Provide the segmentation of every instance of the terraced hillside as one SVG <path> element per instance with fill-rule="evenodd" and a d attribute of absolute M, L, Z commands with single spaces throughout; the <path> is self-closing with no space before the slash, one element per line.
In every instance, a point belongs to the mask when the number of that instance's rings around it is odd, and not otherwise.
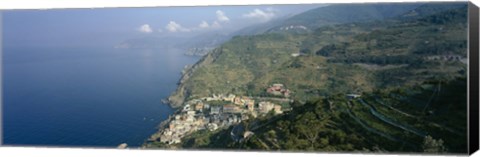
<path fill-rule="evenodd" d="M 436 78 L 448 80 L 462 75 L 466 69 L 466 6 L 460 8 L 449 10 L 415 19 L 392 18 L 387 20 L 363 23 L 354 23 L 322 27 L 309 34 L 288 33 L 272 33 L 250 36 L 237 36 L 205 56 L 202 60 L 187 72 L 180 82 L 179 89 L 169 98 L 173 106 L 180 106 L 183 100 L 207 96 L 216 93 L 231 93 L 239 95 L 264 95 L 267 87 L 275 83 L 281 83 L 293 91 L 292 97 L 301 101 L 305 101 L 312 97 L 329 95 L 337 93 L 351 93 L 370 92 L 376 89 L 409 86 L 421 83 L 430 78 Z"/>
<path fill-rule="evenodd" d="M 238 142 L 229 137 L 233 127 L 215 132 L 204 131 L 185 138 L 185 142 L 178 147 L 204 149 L 252 149 L 257 150 L 320 151 L 403 152 L 452 153 L 466 153 L 466 115 L 460 113 L 466 113 L 466 87 L 465 78 L 458 78 L 448 82 L 441 82 L 433 81 L 411 88 L 401 88 L 388 92 L 381 90 L 370 93 L 365 93 L 361 97 L 352 99 L 347 98 L 343 95 L 336 95 L 325 98 L 316 99 L 305 104 L 296 104 L 294 110 L 284 115 L 260 119 L 254 119 L 241 123 L 247 131 L 251 131 L 255 134 Z"/>
<path fill-rule="evenodd" d="M 267 90 L 275 83 L 291 91 L 287 97 L 295 101 L 288 105 L 294 109 L 282 115 L 273 115 L 245 120 L 239 125 L 213 131 L 199 131 L 183 138 L 181 143 L 173 145 L 178 148 L 282 150 L 297 151 L 351 151 L 457 153 L 466 153 L 467 105 L 466 101 L 467 35 L 467 10 L 466 3 L 445 3 L 447 4 L 421 5 L 404 14 L 389 18 L 381 18 L 376 21 L 348 23 L 321 27 L 311 32 L 300 32 L 285 31 L 249 36 L 237 36 L 209 53 L 187 71 L 179 83 L 179 88 L 169 99 L 173 107 L 180 107 L 184 101 L 205 97 L 214 94 L 231 94 L 255 97 L 273 97 Z M 254 134 L 240 140 L 232 138 L 234 127 L 240 127 Z"/>

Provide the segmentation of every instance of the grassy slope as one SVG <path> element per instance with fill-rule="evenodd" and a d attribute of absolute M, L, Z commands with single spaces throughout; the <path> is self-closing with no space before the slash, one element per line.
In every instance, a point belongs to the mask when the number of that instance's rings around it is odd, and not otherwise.
<path fill-rule="evenodd" d="M 264 95 L 264 89 L 273 83 L 282 83 L 294 92 L 294 98 L 308 101 L 308 98 L 342 92 L 368 92 L 378 88 L 386 88 L 417 84 L 427 79 L 434 77 L 442 78 L 447 80 L 458 76 L 467 67 L 458 61 L 426 60 L 425 57 L 437 55 L 453 55 L 466 56 L 466 17 L 465 12 L 458 11 L 452 13 L 448 12 L 442 14 L 452 14 L 453 18 L 442 23 L 436 23 L 428 21 L 442 15 L 435 15 L 416 20 L 398 21 L 392 20 L 382 24 L 374 23 L 364 23 L 340 25 L 333 27 L 323 27 L 310 34 L 275 33 L 250 36 L 239 36 L 224 44 L 213 53 L 206 57 L 210 62 L 201 64 L 183 84 L 188 93 L 187 98 L 191 98 L 207 96 L 213 93 L 231 93 L 243 95 Z M 327 51 L 331 54 L 326 55 L 319 52 L 334 44 L 337 49 Z M 291 53 L 303 52 L 305 56 L 292 57 Z M 390 66 L 394 68 L 371 68 L 367 66 L 377 66 L 381 67 Z M 353 63 L 363 63 L 363 67 Z"/>
<path fill-rule="evenodd" d="M 269 124 L 252 131 L 256 134 L 241 143 L 232 141 L 229 135 L 230 128 L 213 132 L 199 132 L 185 138 L 185 142 L 179 146 L 183 148 L 206 149 L 237 149 L 270 150 L 305 151 L 371 151 L 380 152 L 384 151 L 395 152 L 422 152 L 423 137 L 397 127 L 379 119 L 370 112 L 369 107 L 361 105 L 360 101 L 365 101 L 385 117 L 399 124 L 426 134 L 434 138 L 443 140 L 448 153 L 466 153 L 466 147 L 466 87 L 465 78 L 461 77 L 448 82 L 439 83 L 444 87 L 434 98 L 433 105 L 428 107 L 428 111 L 435 111 L 429 114 L 422 111 L 439 82 L 426 82 L 421 86 L 430 86 L 426 88 L 419 86 L 411 88 L 400 88 L 392 92 L 381 90 L 365 95 L 360 99 L 349 101 L 342 95 L 336 95 L 323 99 L 316 99 L 303 105 L 296 105 L 293 111 L 283 115 L 268 118 L 245 121 L 241 124 L 248 128 L 255 128 L 264 124 Z M 388 96 L 392 93 L 408 99 L 416 99 L 421 105 L 410 103 L 391 103 L 395 102 L 403 102 L 397 97 Z"/>
<path fill-rule="evenodd" d="M 228 129 L 215 134 L 198 134 L 193 137 L 187 137 L 188 143 L 183 147 L 194 148 L 236 148 L 270 150 L 310 150 L 333 151 L 386 151 L 415 152 L 422 151 L 421 145 L 423 138 L 380 120 L 371 114 L 369 108 L 361 105 L 359 101 L 349 102 L 343 98 L 343 94 L 349 92 L 364 93 L 363 100 L 375 108 L 377 112 L 394 121 L 425 132 L 435 139 L 442 139 L 449 152 L 461 153 L 465 152 L 466 126 L 466 85 L 464 81 L 466 65 L 458 61 L 438 60 L 424 59 L 430 56 L 455 55 L 466 57 L 466 7 L 416 19 L 396 19 L 366 23 L 358 23 L 338 25 L 334 27 L 323 27 L 310 34 L 280 33 L 235 37 L 205 57 L 203 61 L 197 64 L 195 70 L 182 83 L 188 98 L 205 96 L 215 93 L 231 93 L 245 95 L 262 95 L 266 87 L 273 83 L 283 83 L 294 92 L 294 100 L 315 100 L 301 107 L 297 106 L 293 112 L 265 127 L 255 131 L 255 136 L 243 143 L 228 142 Z M 306 126 L 315 126 L 305 122 L 305 118 L 323 127 L 312 130 Z M 312 143 L 309 133 L 317 131 L 319 136 Z M 212 139 L 222 139 L 226 141 L 220 145 L 211 143 Z M 332 108 L 326 99 L 317 99 L 320 95 L 335 103 Z M 304 56 L 292 57 L 291 53 L 303 52 Z M 439 85 L 442 92 L 436 92 Z M 258 122 L 270 122 L 266 120 Z"/>

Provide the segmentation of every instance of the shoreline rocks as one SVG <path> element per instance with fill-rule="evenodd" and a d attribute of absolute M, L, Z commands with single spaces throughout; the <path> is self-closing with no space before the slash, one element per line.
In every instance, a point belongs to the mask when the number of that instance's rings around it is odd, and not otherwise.
<path fill-rule="evenodd" d="M 127 143 L 123 143 L 121 144 L 116 148 L 121 149 L 125 149 L 129 146 L 128 145 Z"/>

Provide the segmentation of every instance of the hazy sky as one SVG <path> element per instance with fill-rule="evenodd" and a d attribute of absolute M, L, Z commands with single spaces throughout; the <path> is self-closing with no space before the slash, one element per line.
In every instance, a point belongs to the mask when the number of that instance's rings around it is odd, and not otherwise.
<path fill-rule="evenodd" d="M 120 42 L 126 39 L 142 36 L 177 35 L 192 35 L 207 31 L 229 31 L 241 28 L 256 23 L 267 22 L 276 18 L 305 11 L 314 8 L 321 6 L 319 5 L 265 5 L 263 6 L 223 6 L 201 7 L 167 7 L 145 8 L 118 8 L 96 9 L 66 9 L 44 10 L 15 10 L 3 12 L 3 38 L 5 47 L 14 46 L 63 46 L 112 45 Z"/>

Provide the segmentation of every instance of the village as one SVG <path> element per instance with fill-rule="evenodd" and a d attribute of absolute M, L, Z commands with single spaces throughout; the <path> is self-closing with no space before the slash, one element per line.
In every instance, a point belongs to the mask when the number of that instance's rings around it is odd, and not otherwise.
<path fill-rule="evenodd" d="M 272 113 L 277 115 L 292 109 L 288 107 L 284 107 L 280 104 L 276 104 L 269 100 L 269 98 L 264 97 L 260 99 L 257 97 L 237 96 L 233 94 L 213 94 L 212 96 L 189 100 L 180 110 L 169 118 L 156 136 L 152 136 L 151 141 L 159 141 L 166 144 L 173 144 L 180 143 L 182 138 L 194 132 L 201 130 L 205 130 L 214 131 L 218 129 L 230 127 L 250 118 L 254 118 Z M 281 95 L 288 97 L 290 93 L 290 90 L 284 88 L 283 84 L 274 84 L 266 90 L 266 92 L 275 95 Z M 285 102 L 290 102 L 290 99 L 285 98 Z M 279 98 L 271 98 L 275 100 Z"/>

